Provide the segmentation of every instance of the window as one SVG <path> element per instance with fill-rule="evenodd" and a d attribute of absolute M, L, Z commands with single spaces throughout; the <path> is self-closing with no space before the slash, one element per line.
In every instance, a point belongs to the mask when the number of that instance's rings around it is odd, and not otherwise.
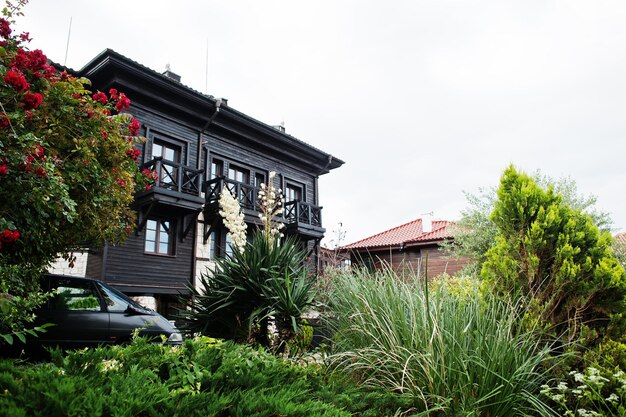
<path fill-rule="evenodd" d="M 158 174 L 160 179 L 161 184 L 165 186 L 170 185 L 175 185 L 177 182 L 177 168 L 175 164 L 179 164 L 181 152 L 179 147 L 161 142 L 154 142 L 152 149 L 152 157 L 154 158 L 161 157 L 163 161 L 161 165 L 161 169 Z"/>
<path fill-rule="evenodd" d="M 266 174 L 257 172 L 258 173 L 255 173 L 254 181 L 254 185 L 256 188 L 260 188 L 261 186 L 261 184 L 265 184 L 266 182 L 265 175 Z"/>
<path fill-rule="evenodd" d="M 224 254 L 229 257 L 232 257 L 232 255 L 235 249 L 234 247 L 234 243 L 231 238 L 229 234 L 227 232 L 226 236 L 224 250 Z"/>
<path fill-rule="evenodd" d="M 209 259 L 215 259 L 217 255 L 217 232 L 214 230 L 210 233 L 209 238 L 209 243 L 208 241 L 209 247 Z"/>
<path fill-rule="evenodd" d="M 246 206 L 250 206 L 251 200 L 250 194 L 251 190 L 248 186 L 249 182 L 249 171 L 234 165 L 229 165 L 228 172 L 228 179 L 236 182 L 242 184 L 242 185 L 232 183 L 228 183 L 227 186 L 229 190 L 237 199 L 242 205 Z"/>
<path fill-rule="evenodd" d="M 236 181 L 241 183 L 248 184 L 249 182 L 249 171 L 234 165 L 229 165 L 228 172 L 228 179 Z"/>
<path fill-rule="evenodd" d="M 300 186 L 293 184 L 289 183 L 286 185 L 285 196 L 285 200 L 286 202 L 297 201 L 303 201 L 303 188 Z"/>
<path fill-rule="evenodd" d="M 173 228 L 173 222 L 166 220 L 149 219 L 146 224 L 145 252 L 163 255 L 173 255 L 174 251 L 173 250 L 174 237 Z"/>
<path fill-rule="evenodd" d="M 54 289 L 55 296 L 52 300 L 52 307 L 54 310 L 67 311 L 100 311 L 101 309 L 99 298 L 93 285 L 89 282 L 79 282 L 69 281 L 67 282 L 59 282 L 58 286 Z"/>
<path fill-rule="evenodd" d="M 222 161 L 218 159 L 213 159 L 211 163 L 210 179 L 213 179 L 219 177 L 223 175 L 223 161 Z"/>

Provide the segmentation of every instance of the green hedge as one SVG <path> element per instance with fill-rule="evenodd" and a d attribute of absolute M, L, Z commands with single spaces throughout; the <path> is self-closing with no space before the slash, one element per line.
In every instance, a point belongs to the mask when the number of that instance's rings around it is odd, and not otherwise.
<path fill-rule="evenodd" d="M 186 341 L 182 347 L 174 348 L 137 339 L 131 345 L 79 350 L 66 353 L 54 352 L 50 363 L 29 364 L 13 360 L 0 360 L 0 416 L 186 416 L 385 416 L 411 410 L 409 400 L 384 392 L 360 387 L 349 379 L 338 376 L 327 378 L 322 367 L 315 365 L 302 366 L 290 361 L 277 358 L 261 350 L 207 338 Z"/>

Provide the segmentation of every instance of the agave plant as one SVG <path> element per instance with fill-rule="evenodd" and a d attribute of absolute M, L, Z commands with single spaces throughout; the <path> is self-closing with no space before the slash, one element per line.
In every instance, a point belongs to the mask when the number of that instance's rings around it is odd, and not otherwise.
<path fill-rule="evenodd" d="M 293 336 L 298 331 L 301 315 L 313 302 L 313 282 L 304 266 L 305 252 L 299 248 L 296 239 L 288 238 L 283 241 L 266 239 L 262 232 L 256 232 L 243 251 L 233 251 L 232 255 L 218 259 L 214 268 L 201 276 L 199 289 L 191 288 L 192 298 L 190 309 L 182 312 L 183 326 L 189 332 L 242 341 L 250 341 L 269 347 L 269 324 L 273 317 L 279 334 L 279 345 Z"/>

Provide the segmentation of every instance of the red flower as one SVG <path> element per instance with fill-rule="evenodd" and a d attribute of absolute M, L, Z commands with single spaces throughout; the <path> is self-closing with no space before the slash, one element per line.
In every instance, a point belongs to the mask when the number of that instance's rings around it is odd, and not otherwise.
<path fill-rule="evenodd" d="M 42 146 L 41 145 L 37 145 L 33 150 L 33 155 L 35 155 L 37 157 L 42 157 L 44 154 L 44 150 Z"/>
<path fill-rule="evenodd" d="M 0 167 L 0 176 L 3 176 L 7 174 L 9 170 L 8 165 L 4 164 L 1 164 Z"/>
<path fill-rule="evenodd" d="M 133 147 L 133 148 L 127 150 L 126 153 L 126 154 L 134 160 L 136 161 L 141 153 L 137 148 Z"/>
<path fill-rule="evenodd" d="M 27 65 L 29 69 L 33 71 L 37 71 L 43 69 L 47 62 L 47 58 L 42 51 L 37 49 L 27 53 L 28 63 Z"/>
<path fill-rule="evenodd" d="M 23 91 L 27 90 L 30 86 L 22 74 L 13 70 L 8 70 L 4 77 L 4 81 L 13 88 L 18 91 Z"/>
<path fill-rule="evenodd" d="M 43 74 L 46 79 L 50 79 L 56 72 L 55 68 L 54 67 L 50 65 L 46 65 L 44 68 L 44 74 Z"/>
<path fill-rule="evenodd" d="M 119 178 L 117 178 L 116 181 L 118 184 L 119 185 L 122 187 L 126 186 L 127 183 L 123 180 Z"/>
<path fill-rule="evenodd" d="M 19 35 L 20 40 L 27 42 L 29 42 L 33 39 L 30 38 L 29 32 L 24 32 Z"/>
<path fill-rule="evenodd" d="M 129 131 L 132 136 L 137 136 L 140 126 L 139 121 L 138 123 L 137 119 L 133 119 L 131 123 L 128 126 Z"/>
<path fill-rule="evenodd" d="M 86 112 L 87 117 L 89 118 L 93 117 L 94 113 L 91 109 L 87 109 Z"/>
<path fill-rule="evenodd" d="M 117 89 L 111 88 L 109 91 L 109 95 L 110 95 L 112 99 L 117 100 L 119 96 L 118 91 Z"/>
<path fill-rule="evenodd" d="M 39 93 L 30 94 L 32 93 L 26 93 L 23 98 L 22 101 L 23 106 L 25 110 L 28 110 L 38 108 L 41 103 L 42 103 L 43 99 L 42 95 Z"/>
<path fill-rule="evenodd" d="M 35 175 L 36 175 L 41 178 L 45 178 L 47 175 L 47 173 L 43 168 L 39 167 L 37 169 L 36 167 L 34 171 Z"/>
<path fill-rule="evenodd" d="M 27 66 L 28 58 L 26 51 L 22 49 L 18 49 L 12 61 L 12 66 L 16 68 L 23 68 Z"/>
<path fill-rule="evenodd" d="M 105 93 L 101 92 L 96 92 L 98 93 L 93 94 L 92 98 L 93 100 L 101 103 L 102 104 L 106 104 L 108 100 L 108 99 Z"/>
<path fill-rule="evenodd" d="M 102 130 L 100 132 L 103 138 L 104 139 L 108 139 L 108 133 L 106 131 Z"/>
<path fill-rule="evenodd" d="M 6 39 L 8 39 L 12 31 L 10 27 L 10 23 L 5 19 L 0 19 L 0 36 Z"/>
<path fill-rule="evenodd" d="M 8 115 L 4 113 L 0 113 L 0 127 L 6 127 L 10 125 L 9 115 L 8 117 Z"/>
<path fill-rule="evenodd" d="M 0 234 L 0 241 L 6 243 L 11 243 L 19 239 L 20 238 L 20 234 L 18 230 L 14 230 L 6 229 Z"/>
<path fill-rule="evenodd" d="M 110 116 L 110 111 L 108 109 L 104 109 L 103 112 L 104 115 L 109 116 Z"/>
<path fill-rule="evenodd" d="M 127 234 L 131 233 L 132 229 L 132 227 L 130 226 L 126 226 L 125 231 Z"/>
<path fill-rule="evenodd" d="M 130 105 L 130 99 L 128 99 L 124 93 L 120 93 L 119 98 L 119 99 L 116 104 L 116 109 L 120 112 L 129 107 Z"/>

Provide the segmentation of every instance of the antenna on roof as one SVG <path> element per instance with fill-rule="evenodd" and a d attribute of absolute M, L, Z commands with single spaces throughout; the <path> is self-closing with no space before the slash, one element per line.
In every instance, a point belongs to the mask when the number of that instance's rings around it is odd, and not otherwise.
<path fill-rule="evenodd" d="M 70 17 L 70 20 L 68 33 L 66 46 L 65 57 L 63 66 L 65 67 L 67 62 L 68 53 L 70 40 L 71 31 L 72 23 L 72 17 Z"/>
<path fill-rule="evenodd" d="M 209 51 L 209 42 L 207 37 L 206 44 L 206 51 L 205 70 L 205 94 L 208 94 L 208 71 Z"/>

